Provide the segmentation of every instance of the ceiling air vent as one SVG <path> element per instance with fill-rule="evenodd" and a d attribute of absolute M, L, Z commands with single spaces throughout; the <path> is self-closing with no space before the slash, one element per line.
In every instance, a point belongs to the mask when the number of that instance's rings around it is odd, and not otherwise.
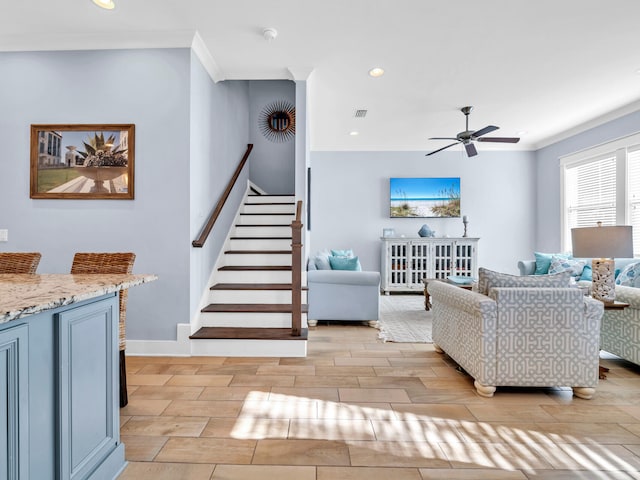
<path fill-rule="evenodd" d="M 354 116 L 357 118 L 364 118 L 367 114 L 368 110 L 364 109 L 358 109 L 357 111 L 356 109 Z"/>

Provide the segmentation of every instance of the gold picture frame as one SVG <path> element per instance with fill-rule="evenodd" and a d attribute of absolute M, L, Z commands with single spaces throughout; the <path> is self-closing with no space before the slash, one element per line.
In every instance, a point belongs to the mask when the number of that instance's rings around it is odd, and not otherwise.
<path fill-rule="evenodd" d="M 30 151 L 30 199 L 134 199 L 135 124 L 33 124 L 31 128 Z"/>

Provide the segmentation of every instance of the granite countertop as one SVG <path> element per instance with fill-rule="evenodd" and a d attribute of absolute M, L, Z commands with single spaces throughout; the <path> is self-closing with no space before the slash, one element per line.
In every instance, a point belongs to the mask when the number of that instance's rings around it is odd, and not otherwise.
<path fill-rule="evenodd" d="M 56 308 L 132 287 L 156 280 L 157 276 L 150 274 L 113 274 L 109 275 L 97 274 L 0 274 L 0 324 L 29 315 Z"/>

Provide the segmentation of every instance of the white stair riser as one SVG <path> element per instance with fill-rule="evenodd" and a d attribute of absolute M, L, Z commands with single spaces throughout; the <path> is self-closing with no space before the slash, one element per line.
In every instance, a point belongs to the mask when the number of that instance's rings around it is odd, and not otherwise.
<path fill-rule="evenodd" d="M 247 340 L 239 339 L 235 340 L 223 339 L 204 339 L 202 340 L 191 340 L 191 355 L 196 356 L 250 357 L 306 357 L 307 349 L 307 341 L 303 340 Z"/>
<path fill-rule="evenodd" d="M 295 217 L 294 215 L 239 215 L 239 224 L 244 225 L 253 225 L 257 224 L 264 225 L 277 225 L 290 226 Z"/>
<path fill-rule="evenodd" d="M 287 290 L 210 290 L 209 299 L 209 303 L 237 303 L 260 304 L 291 304 L 291 291 Z M 302 304 L 307 304 L 307 291 L 301 291 Z"/>
<path fill-rule="evenodd" d="M 295 197 L 290 195 L 273 195 L 269 196 L 265 195 L 248 195 L 245 200 L 246 203 L 291 203 L 295 202 Z"/>
<path fill-rule="evenodd" d="M 229 271 L 223 270 L 221 271 L 217 271 L 215 278 L 216 283 L 291 283 L 291 271 Z"/>
<path fill-rule="evenodd" d="M 230 239 L 229 246 L 231 250 L 291 250 L 291 239 L 256 239 L 252 238 L 250 239 Z"/>
<path fill-rule="evenodd" d="M 264 226 L 252 227 L 239 225 L 234 228 L 234 236 L 247 237 L 291 237 L 292 231 L 290 225 L 276 226 Z"/>
<path fill-rule="evenodd" d="M 291 254 L 260 254 L 255 253 L 251 254 L 225 254 L 224 259 L 225 265 L 232 266 L 264 266 L 287 265 L 291 266 L 292 258 Z"/>
<path fill-rule="evenodd" d="M 249 313 L 231 312 L 202 312 L 201 317 L 201 325 L 204 327 L 232 327 L 255 328 L 291 328 L 291 313 L 257 313 L 253 312 Z M 306 319 L 306 314 L 302 313 L 302 327 L 306 328 L 307 324 Z"/>
<path fill-rule="evenodd" d="M 247 205 L 245 204 L 242 208 L 242 213 L 289 213 L 293 215 L 295 212 L 295 206 L 288 204 L 279 204 L 271 205 L 267 204 L 255 205 Z"/>

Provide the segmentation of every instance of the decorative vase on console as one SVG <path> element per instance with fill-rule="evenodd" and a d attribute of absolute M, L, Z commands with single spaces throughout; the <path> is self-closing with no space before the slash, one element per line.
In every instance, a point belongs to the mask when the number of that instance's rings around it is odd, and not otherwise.
<path fill-rule="evenodd" d="M 431 230 L 429 226 L 425 224 L 419 229 L 418 233 L 420 237 L 435 237 L 435 231 Z"/>

